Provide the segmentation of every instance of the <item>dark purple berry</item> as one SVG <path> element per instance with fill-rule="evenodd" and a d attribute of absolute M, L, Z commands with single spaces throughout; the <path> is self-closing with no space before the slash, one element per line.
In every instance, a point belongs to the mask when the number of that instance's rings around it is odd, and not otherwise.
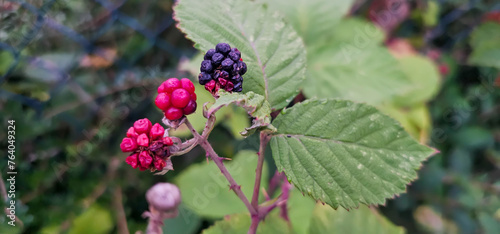
<path fill-rule="evenodd" d="M 216 51 L 225 55 L 226 55 L 231 51 L 231 47 L 226 43 L 220 43 L 216 45 Z"/>
<path fill-rule="evenodd" d="M 223 60 L 221 64 L 223 69 L 229 70 L 232 69 L 233 64 L 234 64 L 233 60 L 229 59 L 231 58 L 225 58 L 227 59 Z"/>
<path fill-rule="evenodd" d="M 240 52 L 237 48 L 233 48 L 232 48 L 230 53 L 229 51 L 228 57 L 234 61 L 234 62 L 238 62 L 241 57 L 241 53 Z"/>
<path fill-rule="evenodd" d="M 212 64 L 211 60 L 204 60 L 201 64 L 200 71 L 202 72 L 211 73 L 213 68 L 212 65 Z"/>
<path fill-rule="evenodd" d="M 235 92 L 241 92 L 242 90 L 242 82 L 238 82 L 240 83 L 234 83 L 234 86 L 232 91 Z"/>
<path fill-rule="evenodd" d="M 221 70 L 215 70 L 213 74 L 212 75 L 212 79 L 217 80 L 220 76 Z"/>
<path fill-rule="evenodd" d="M 241 75 L 245 74 L 247 70 L 247 68 L 246 63 L 242 61 L 238 61 L 237 66 L 237 72 Z"/>
<path fill-rule="evenodd" d="M 212 80 L 212 78 L 210 74 L 203 72 L 201 72 L 198 77 L 199 81 L 199 82 L 201 85 L 205 85 L 207 83 Z"/>
<path fill-rule="evenodd" d="M 204 60 L 210 60 L 215 53 L 216 53 L 215 49 L 212 49 L 208 50 L 204 56 Z"/>
<path fill-rule="evenodd" d="M 212 56 L 212 60 L 213 64 L 217 66 L 220 65 L 224 58 L 224 57 L 225 56 L 220 53 L 216 53 Z"/>
<path fill-rule="evenodd" d="M 229 79 L 229 74 L 228 72 L 223 70 L 223 72 L 222 70 L 217 78 L 218 78 L 227 79 L 225 80 Z"/>
<path fill-rule="evenodd" d="M 240 83 L 244 80 L 243 79 L 239 74 L 237 74 L 233 76 L 231 80 L 235 83 Z"/>

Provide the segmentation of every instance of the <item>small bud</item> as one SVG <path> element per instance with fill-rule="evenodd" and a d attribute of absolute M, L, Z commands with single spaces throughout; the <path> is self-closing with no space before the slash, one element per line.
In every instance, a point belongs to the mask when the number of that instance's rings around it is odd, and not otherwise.
<path fill-rule="evenodd" d="M 131 155 L 126 158 L 126 163 L 133 167 L 134 169 L 138 167 L 139 166 L 138 161 L 138 155 L 137 153 L 132 155 Z"/>
<path fill-rule="evenodd" d="M 177 208 L 181 201 L 181 194 L 179 188 L 173 184 L 167 183 L 158 183 L 149 189 L 146 194 L 146 198 L 150 206 L 159 211 L 164 212 L 172 212 L 177 210 Z"/>
<path fill-rule="evenodd" d="M 172 146 L 173 144 L 173 140 L 169 137 L 164 137 L 163 139 L 163 143 L 168 146 Z"/>
<path fill-rule="evenodd" d="M 134 127 L 130 127 L 127 132 L 127 134 L 126 132 L 127 137 L 132 138 L 136 138 L 138 137 L 138 133 L 136 131 L 135 133 Z"/>
<path fill-rule="evenodd" d="M 142 151 L 139 156 L 139 160 L 140 166 L 147 169 L 151 164 L 153 160 L 153 159 L 149 154 L 147 151 Z"/>
<path fill-rule="evenodd" d="M 157 123 L 151 128 L 150 135 L 153 141 L 154 140 L 158 139 L 162 137 L 163 137 L 165 130 L 159 123 Z"/>
<path fill-rule="evenodd" d="M 137 143 L 139 146 L 143 146 L 145 147 L 149 146 L 149 140 L 148 136 L 144 133 L 143 133 L 139 135 L 137 139 Z"/>
<path fill-rule="evenodd" d="M 158 159 L 156 161 L 155 159 L 154 166 L 157 169 L 155 170 L 162 171 L 165 166 L 166 166 L 166 162 L 164 160 Z"/>
<path fill-rule="evenodd" d="M 152 126 L 151 122 L 146 118 L 138 120 L 134 123 L 134 128 L 135 130 L 138 134 L 143 133 L 149 133 L 150 130 Z"/>
<path fill-rule="evenodd" d="M 136 143 L 135 143 L 134 139 L 130 138 L 124 138 L 121 143 L 120 146 L 121 150 L 124 152 L 130 152 L 134 151 L 137 147 Z"/>

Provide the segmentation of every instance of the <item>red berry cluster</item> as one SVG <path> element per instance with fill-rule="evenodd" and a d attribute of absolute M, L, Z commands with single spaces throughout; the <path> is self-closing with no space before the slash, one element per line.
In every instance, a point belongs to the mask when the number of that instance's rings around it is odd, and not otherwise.
<path fill-rule="evenodd" d="M 152 171 L 156 170 L 161 171 L 166 165 L 166 161 L 170 155 L 168 147 L 173 145 L 173 140 L 169 137 L 163 137 L 165 130 L 161 125 L 157 123 L 154 125 L 146 118 L 135 121 L 133 127 L 128 128 L 127 135 L 121 142 L 120 147 L 123 152 L 132 152 L 132 154 L 126 158 L 126 163 L 134 168 L 138 168 L 143 171 L 148 169 Z"/>
<path fill-rule="evenodd" d="M 192 82 L 188 78 L 183 78 L 180 80 L 176 78 L 169 78 L 158 87 L 158 95 L 155 100 L 156 106 L 161 109 L 164 113 L 165 117 L 169 120 L 176 120 L 181 119 L 184 115 L 188 115 L 194 113 L 197 107 L 196 100 L 195 88 Z"/>

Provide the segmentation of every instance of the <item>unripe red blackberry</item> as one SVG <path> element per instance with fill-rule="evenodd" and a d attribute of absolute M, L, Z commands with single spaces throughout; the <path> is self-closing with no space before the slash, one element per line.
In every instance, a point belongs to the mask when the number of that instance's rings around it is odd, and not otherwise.
<path fill-rule="evenodd" d="M 173 144 L 173 140 L 169 137 L 165 137 L 162 139 L 163 143 L 164 144 L 168 146 L 172 146 Z"/>
<path fill-rule="evenodd" d="M 186 78 L 182 78 L 181 80 L 182 88 L 192 94 L 195 92 L 195 87 L 191 80 L 190 80 Z"/>
<path fill-rule="evenodd" d="M 193 113 L 195 110 L 192 109 L 193 105 L 189 106 L 188 110 L 184 111 L 183 109 L 186 108 L 191 101 L 196 101 L 195 87 L 191 81 L 187 78 L 183 78 L 180 80 L 176 78 L 171 78 L 164 82 L 163 82 L 159 89 L 159 93 L 155 100 L 155 105 L 163 111 L 166 118 L 172 121 L 180 119 L 185 115 Z M 196 110 L 196 105 L 194 105 L 194 106 Z"/>
<path fill-rule="evenodd" d="M 125 162 L 131 166 L 135 169 L 139 166 L 138 161 L 138 155 L 140 155 L 136 153 L 134 154 L 133 154 L 127 157 Z"/>
<path fill-rule="evenodd" d="M 138 134 L 136 128 L 134 127 L 129 128 L 127 132 L 127 137 L 122 140 L 120 147 L 123 152 L 132 152 L 125 160 L 125 162 L 134 168 L 138 168 L 142 171 L 147 170 L 155 171 L 156 170 L 163 170 L 166 164 L 165 160 L 169 160 L 170 154 L 169 146 L 173 146 L 173 140 L 169 137 L 164 137 L 165 130 L 159 123 L 155 123 L 152 127 L 148 127 L 151 122 L 147 119 L 142 119 L 135 122 L 134 125 L 139 129 L 151 129 L 147 132 Z"/>
<path fill-rule="evenodd" d="M 130 127 L 127 132 L 127 134 L 126 132 L 127 137 L 131 138 L 135 138 L 134 139 L 138 137 L 138 133 L 135 131 L 134 127 Z"/>
<path fill-rule="evenodd" d="M 139 155 L 138 157 L 139 161 L 141 167 L 145 168 L 149 168 L 149 167 L 153 161 L 153 158 L 149 155 L 147 151 L 142 151 Z"/>
<path fill-rule="evenodd" d="M 143 133 L 148 133 L 152 126 L 151 122 L 146 118 L 138 120 L 134 123 L 134 128 L 135 130 L 138 134 Z"/>
<path fill-rule="evenodd" d="M 137 145 L 135 139 L 129 138 L 124 138 L 121 143 L 120 146 L 122 152 L 131 152 L 137 149 Z"/>
<path fill-rule="evenodd" d="M 182 86 L 181 82 L 176 78 L 170 78 L 163 83 L 165 92 L 170 93 L 171 93 L 176 89 L 181 88 Z"/>
<path fill-rule="evenodd" d="M 137 139 L 137 145 L 146 147 L 149 146 L 149 140 L 148 136 L 144 133 L 143 133 L 139 135 Z"/>
<path fill-rule="evenodd" d="M 182 110 L 178 108 L 174 107 L 170 107 L 164 112 L 164 116 L 169 120 L 175 120 L 179 119 L 184 115 Z"/>
<path fill-rule="evenodd" d="M 154 166 L 156 170 L 160 171 L 166 166 L 166 162 L 163 160 L 155 160 L 154 162 Z"/>
<path fill-rule="evenodd" d="M 184 89 L 177 89 L 172 92 L 171 99 L 172 106 L 181 109 L 187 106 L 187 105 L 191 99 L 191 96 L 189 92 Z"/>
<path fill-rule="evenodd" d="M 151 130 L 150 135 L 152 139 L 152 140 L 156 140 L 163 137 L 165 130 L 159 123 L 155 123 L 157 124 L 154 124 Z"/>
<path fill-rule="evenodd" d="M 164 110 L 168 109 L 170 106 L 171 105 L 170 96 L 168 93 L 159 93 L 156 98 L 155 100 L 155 104 L 159 109 Z"/>

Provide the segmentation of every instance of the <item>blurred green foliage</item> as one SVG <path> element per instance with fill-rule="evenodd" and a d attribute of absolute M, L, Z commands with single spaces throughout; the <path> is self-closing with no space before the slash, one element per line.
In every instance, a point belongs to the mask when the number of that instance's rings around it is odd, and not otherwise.
<path fill-rule="evenodd" d="M 172 18 L 172 1 L 150 1 L 128 0 L 110 13 L 111 5 L 103 5 L 96 1 L 73 1 L 57 0 L 51 5 L 32 1 L 35 8 L 42 10 L 57 25 L 46 23 L 35 34 L 29 31 L 37 27 L 35 14 L 15 4 L 10 11 L 0 1 L 0 42 L 13 47 L 14 51 L 0 47 L 0 76 L 13 69 L 0 86 L 0 119 L 5 130 L 7 120 L 16 119 L 16 187 L 17 215 L 24 225 L 13 228 L 7 225 L 7 218 L 0 215 L 0 233 L 115 233 L 123 231 L 123 222 L 130 232 L 145 230 L 147 221 L 140 216 L 148 209 L 144 191 L 159 181 L 182 181 L 181 173 L 190 173 L 188 167 L 195 163 L 205 163 L 205 156 L 199 147 L 184 156 L 173 158 L 174 170 L 161 177 L 131 169 L 123 162 L 126 156 L 118 149 L 122 137 L 136 119 L 147 117 L 159 123 L 162 115 L 153 104 L 157 86 L 167 77 L 188 77 L 194 81 L 197 67 L 187 65 L 197 52 L 177 28 Z M 376 94 L 377 100 L 364 91 L 383 86 L 345 88 L 333 94 L 363 101 L 374 101 L 382 111 L 396 119 L 417 139 L 438 149 L 442 152 L 429 159 L 419 173 L 419 179 L 408 188 L 408 192 L 388 201 L 380 210 L 389 220 L 411 232 L 446 233 L 496 233 L 500 228 L 500 76 L 498 62 L 500 58 L 500 21 L 484 20 L 492 9 L 500 9 L 494 1 L 478 1 L 449 0 L 411 2 L 411 14 L 393 31 L 377 30 L 367 46 L 370 50 L 354 51 L 363 59 L 359 66 L 341 70 L 339 64 L 327 64 L 327 70 L 347 79 L 374 76 L 390 79 L 387 74 L 407 75 L 411 86 L 419 89 L 410 95 L 394 90 Z M 307 27 L 300 17 L 290 19 L 300 34 L 312 30 L 305 42 L 309 49 L 320 50 L 331 46 L 319 55 L 328 56 L 327 52 L 343 52 L 331 42 L 343 43 L 353 39 L 352 29 L 367 27 L 371 1 L 360 4 L 356 3 L 350 13 L 354 18 L 344 19 L 330 12 L 333 22 L 339 26 L 326 38 L 316 36 L 322 27 Z M 217 152 L 226 157 L 231 157 L 243 149 L 258 150 L 258 139 L 254 136 L 243 139 L 238 133 L 251 124 L 243 110 L 230 107 L 220 112 L 219 123 L 209 139 Z M 188 204 L 182 204 L 178 218 L 165 221 L 165 232 L 170 233 L 197 233 L 213 224 L 215 220 L 195 213 Z M 293 228 L 305 233 L 309 228 L 310 216 L 319 212 L 313 201 L 293 189 L 289 206 Z M 198 86 L 198 114 L 190 117 L 197 128 L 202 128 L 201 105 L 212 98 Z M 248 218 L 241 214 L 228 218 L 242 220 L 235 227 L 218 220 L 212 229 L 232 230 L 247 225 Z M 413 52 L 391 47 L 390 39 L 406 39 Z M 7 148 L 7 131 L 0 131 L 0 152 Z M 330 7 L 339 12 L 347 11 L 348 5 L 331 3 Z M 0 170 L 5 181 L 6 157 L 0 157 Z M 190 137 L 185 128 L 174 133 L 184 139 Z M 318 56 L 307 61 L 311 67 L 320 64 Z M 277 227 L 261 226 L 286 232 L 286 223 Z M 325 77 L 322 70 L 314 70 L 320 80 Z M 276 167 L 267 160 L 271 176 Z M 295 15 L 293 8 L 284 8 L 286 14 Z M 395 99 L 387 99 L 388 93 L 400 96 Z M 327 90 L 316 95 L 333 95 Z M 306 97 L 315 92 L 305 89 Z M 125 220 L 119 215 L 122 209 L 125 214 Z M 317 225 L 311 228 L 329 228 Z"/>

